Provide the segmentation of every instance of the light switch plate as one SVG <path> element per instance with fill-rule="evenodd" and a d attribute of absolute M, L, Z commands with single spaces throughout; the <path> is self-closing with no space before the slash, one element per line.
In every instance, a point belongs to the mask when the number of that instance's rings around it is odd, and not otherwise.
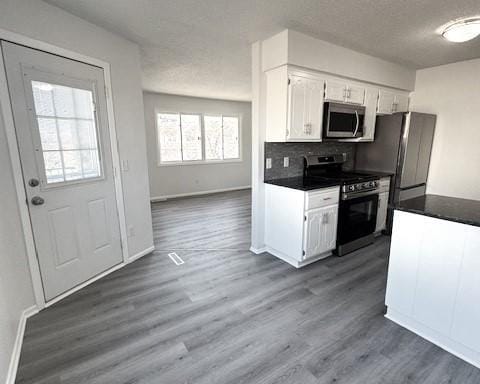
<path fill-rule="evenodd" d="M 289 157 L 284 157 L 283 160 L 283 166 L 285 167 L 289 167 Z"/>
<path fill-rule="evenodd" d="M 272 159 L 270 158 L 266 158 L 266 169 L 271 169 L 272 167 Z"/>

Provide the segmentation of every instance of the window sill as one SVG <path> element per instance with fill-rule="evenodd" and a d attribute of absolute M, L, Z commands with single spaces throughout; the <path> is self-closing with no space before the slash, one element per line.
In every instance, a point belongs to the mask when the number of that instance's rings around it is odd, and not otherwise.
<path fill-rule="evenodd" d="M 201 161 L 179 162 L 157 163 L 157 167 L 163 167 L 182 166 L 203 165 L 218 165 L 235 163 L 239 163 L 243 162 L 243 159 L 233 159 L 229 160 L 213 160 L 207 161 L 203 160 Z"/>

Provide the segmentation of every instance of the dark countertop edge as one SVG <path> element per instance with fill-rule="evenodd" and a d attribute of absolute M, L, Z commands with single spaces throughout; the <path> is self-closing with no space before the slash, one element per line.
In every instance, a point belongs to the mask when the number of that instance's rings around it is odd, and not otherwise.
<path fill-rule="evenodd" d="M 405 206 L 401 205 L 420 198 L 414 198 L 407 200 L 403 201 L 396 204 L 389 204 L 389 207 L 395 210 L 416 214 L 449 221 L 471 226 L 480 227 L 480 220 L 469 218 L 465 218 L 444 213 L 440 212 L 436 212 L 426 211 L 422 209 Z M 460 202 L 464 201 L 465 203 L 472 202 L 476 202 L 475 200 L 471 200 L 451 197 L 439 195 L 425 195 L 426 199 L 430 196 L 434 198 L 437 198 Z"/>
<path fill-rule="evenodd" d="M 417 210 L 401 207 L 397 207 L 393 206 L 393 209 L 396 210 L 410 213 L 417 214 L 430 217 L 449 221 L 472 226 L 480 227 L 480 222 L 472 221 L 465 219 L 458 218 L 444 215 Z"/>
<path fill-rule="evenodd" d="M 283 187 L 298 190 L 305 191 L 309 191 L 328 188 L 340 186 L 342 184 L 339 182 L 326 182 L 318 185 L 312 186 L 304 186 L 302 182 L 303 178 L 302 176 L 298 177 L 293 177 L 276 179 L 268 180 L 264 180 L 264 184 L 268 184 Z"/>

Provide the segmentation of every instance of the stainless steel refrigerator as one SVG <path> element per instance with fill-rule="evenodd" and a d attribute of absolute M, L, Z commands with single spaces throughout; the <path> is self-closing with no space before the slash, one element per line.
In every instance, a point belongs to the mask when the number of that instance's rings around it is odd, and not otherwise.
<path fill-rule="evenodd" d="M 357 147 L 355 167 L 357 169 L 387 172 L 394 174 L 391 180 L 389 202 L 393 203 L 425 194 L 436 120 L 436 115 L 412 112 L 381 116 L 377 117 L 375 129 L 375 140 L 370 143 L 359 143 Z M 392 215 L 390 211 L 387 218 L 387 229 L 391 228 Z"/>

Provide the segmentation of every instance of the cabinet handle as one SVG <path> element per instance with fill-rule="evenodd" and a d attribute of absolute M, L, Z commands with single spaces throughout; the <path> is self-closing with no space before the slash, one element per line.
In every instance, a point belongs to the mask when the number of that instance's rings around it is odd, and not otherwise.
<path fill-rule="evenodd" d="M 324 213 L 322 216 L 322 224 L 328 224 L 329 220 L 329 215 L 328 213 Z"/>
<path fill-rule="evenodd" d="M 311 128 L 312 124 L 311 123 L 308 123 L 304 124 L 304 133 L 308 135 L 311 135 Z"/>
<path fill-rule="evenodd" d="M 330 197 L 326 197 L 328 198 L 323 198 L 324 202 L 325 201 L 333 199 Z"/>

